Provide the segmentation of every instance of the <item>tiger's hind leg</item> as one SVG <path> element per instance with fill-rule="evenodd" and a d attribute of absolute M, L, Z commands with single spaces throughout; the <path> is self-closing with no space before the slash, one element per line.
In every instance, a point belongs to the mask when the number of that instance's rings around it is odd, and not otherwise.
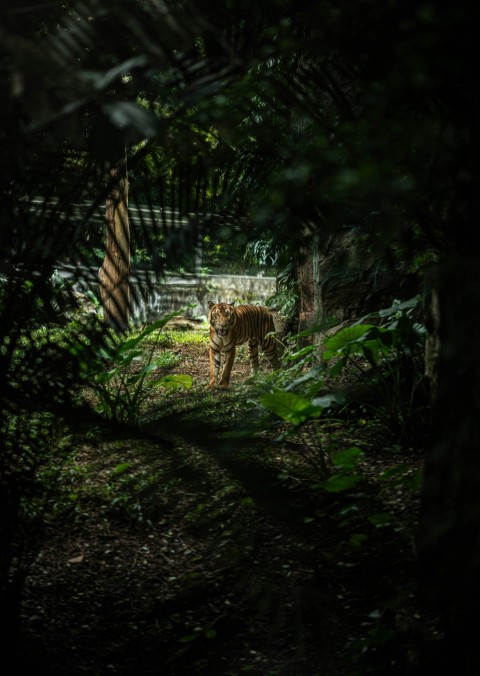
<path fill-rule="evenodd" d="M 262 349 L 268 359 L 270 364 L 273 369 L 278 369 L 280 365 L 280 361 L 278 356 L 277 343 L 275 336 L 267 336 L 262 342 Z"/>
<path fill-rule="evenodd" d="M 252 374 L 255 374 L 259 369 L 258 346 L 259 344 L 257 339 L 250 339 L 248 342 L 248 348 L 249 356 L 251 367 Z"/>

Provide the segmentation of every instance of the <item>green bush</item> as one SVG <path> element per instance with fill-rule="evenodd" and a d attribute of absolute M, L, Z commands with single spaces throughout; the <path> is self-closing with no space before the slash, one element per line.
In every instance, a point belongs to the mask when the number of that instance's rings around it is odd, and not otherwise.
<path fill-rule="evenodd" d="M 283 422 L 280 438 L 284 440 L 295 439 L 297 434 L 309 436 L 310 449 L 315 455 L 308 463 L 315 468 L 319 488 L 329 491 L 340 492 L 354 487 L 360 478 L 355 466 L 361 458 L 361 451 L 355 447 L 344 449 L 333 448 L 331 443 L 323 443 L 322 428 L 327 428 L 333 421 L 357 416 L 362 418 L 368 413 L 381 429 L 387 429 L 396 443 L 409 439 L 427 429 L 429 412 L 423 381 L 423 356 L 425 328 L 417 318 L 420 300 L 416 298 L 403 302 L 395 301 L 391 307 L 377 312 L 327 338 L 324 343 L 323 363 L 312 368 L 307 365 L 316 346 L 307 346 L 299 350 L 287 349 L 283 357 L 286 369 L 262 381 L 263 393 L 259 395 L 259 402 L 264 410 Z M 344 454 L 334 455 L 333 450 Z M 345 457 L 347 462 L 340 466 Z"/>
<path fill-rule="evenodd" d="M 162 335 L 161 330 L 169 320 L 181 312 L 174 312 L 151 324 L 139 332 L 133 331 L 126 334 L 117 334 L 113 331 L 107 332 L 102 347 L 94 349 L 79 340 L 68 349 L 78 358 L 84 380 L 95 396 L 97 410 L 109 419 L 140 425 L 142 405 L 149 396 L 152 388 L 163 388 L 169 390 L 183 388 L 189 389 L 192 385 L 192 377 L 185 375 L 164 374 L 156 378 L 154 372 L 173 368 L 179 361 L 179 356 L 170 351 L 156 352 Z M 147 343 L 147 339 L 153 336 L 153 340 Z"/>
<path fill-rule="evenodd" d="M 370 323 L 363 320 L 338 332 L 325 340 L 323 357 L 328 369 L 329 376 L 334 379 L 347 370 L 358 373 L 360 386 L 356 392 L 353 387 L 350 393 L 351 400 L 362 404 L 376 417 L 385 423 L 399 440 L 408 432 L 415 432 L 427 422 L 428 408 L 425 390 L 423 358 L 426 329 L 417 317 L 420 299 L 416 297 L 405 302 L 395 301 L 391 307 L 372 314 L 367 318 L 378 323 Z"/>

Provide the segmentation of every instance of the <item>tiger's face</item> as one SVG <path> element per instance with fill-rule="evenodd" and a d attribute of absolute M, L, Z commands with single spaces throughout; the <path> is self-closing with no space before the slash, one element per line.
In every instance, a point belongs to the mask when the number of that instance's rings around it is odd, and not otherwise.
<path fill-rule="evenodd" d="M 235 310 L 232 304 L 220 303 L 214 304 L 211 300 L 208 304 L 210 311 L 209 321 L 211 326 L 219 336 L 223 337 L 227 336 L 229 332 L 233 327 L 235 323 Z"/>

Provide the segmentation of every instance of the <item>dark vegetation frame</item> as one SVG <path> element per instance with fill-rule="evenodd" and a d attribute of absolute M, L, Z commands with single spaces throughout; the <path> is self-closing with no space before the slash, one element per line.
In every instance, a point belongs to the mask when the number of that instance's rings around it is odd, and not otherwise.
<path fill-rule="evenodd" d="M 421 592 L 445 617 L 448 645 L 466 674 L 475 662 L 476 612 L 480 594 L 478 567 L 478 489 L 480 482 L 478 428 L 480 358 L 472 337 L 477 336 L 480 267 L 475 244 L 478 224 L 478 89 L 470 73 L 475 41 L 467 3 L 439 9 L 428 3 L 343 4 L 341 9 L 329 3 L 213 3 L 206 0 L 195 4 L 142 2 L 39 3 L 31 12 L 12 3 L 1 10 L 2 133 L 0 262 L 2 266 L 0 359 L 2 384 L 1 413 L 0 503 L 2 516 L 1 604 L 4 624 L 13 631 L 24 569 L 13 570 L 28 542 L 22 535 L 24 498 L 35 489 L 35 468 L 49 456 L 52 429 L 106 423 L 90 410 L 78 410 L 75 393 L 82 381 L 74 345 L 39 344 L 34 337 L 39 326 L 58 319 L 59 304 L 66 301 L 50 281 L 58 259 L 82 260 L 89 234 L 90 214 L 81 223 L 71 218 L 73 205 L 88 197 L 96 208 L 109 200 L 117 205 L 121 220 L 106 215 L 112 237 L 107 245 L 104 306 L 113 303 L 107 323 L 123 331 L 128 321 L 129 231 L 120 206 L 127 203 L 127 183 L 115 173 L 105 182 L 107 163 L 133 175 L 142 204 L 169 205 L 171 217 L 151 227 L 142 223 L 144 241 L 150 242 L 157 274 L 197 245 L 199 229 L 244 248 L 250 240 L 278 240 L 286 247 L 292 287 L 297 285 L 300 311 L 309 326 L 317 321 L 323 297 L 321 280 L 315 277 L 316 242 L 336 241 L 345 226 L 361 236 L 369 252 L 391 269 L 399 265 L 414 274 L 424 299 L 431 361 L 427 368 L 434 386 L 432 422 L 426 462 L 418 542 Z M 82 329 L 87 345 L 100 344 L 105 334 L 99 326 Z M 188 227 L 178 228 L 175 214 L 187 217 Z"/>

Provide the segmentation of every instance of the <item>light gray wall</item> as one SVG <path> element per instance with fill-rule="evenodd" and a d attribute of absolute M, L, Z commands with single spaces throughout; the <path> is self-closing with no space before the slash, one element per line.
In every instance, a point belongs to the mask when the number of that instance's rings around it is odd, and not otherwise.
<path fill-rule="evenodd" d="M 152 321 L 167 313 L 179 310 L 191 304 L 195 307 L 188 307 L 185 314 L 190 317 L 206 317 L 208 313 L 208 301 L 234 303 L 241 304 L 264 304 L 267 299 L 275 293 L 275 278 L 232 275 L 217 275 L 193 276 L 181 277 L 169 276 L 163 281 L 147 280 L 145 276 L 132 276 L 131 285 L 133 312 L 133 318 L 143 321 Z"/>
<path fill-rule="evenodd" d="M 162 279 L 156 278 L 154 274 L 147 271 L 136 271 L 131 274 L 131 296 L 133 312 L 133 319 L 143 322 L 153 321 L 168 313 L 186 308 L 185 315 L 193 318 L 208 317 L 208 301 L 244 304 L 263 304 L 275 293 L 276 281 L 274 277 L 230 275 L 202 275 L 186 274 L 181 276 L 169 275 Z M 65 278 L 75 279 L 74 288 L 81 293 L 89 289 L 98 296 L 98 270 L 63 265 L 58 267 L 58 273 Z"/>

